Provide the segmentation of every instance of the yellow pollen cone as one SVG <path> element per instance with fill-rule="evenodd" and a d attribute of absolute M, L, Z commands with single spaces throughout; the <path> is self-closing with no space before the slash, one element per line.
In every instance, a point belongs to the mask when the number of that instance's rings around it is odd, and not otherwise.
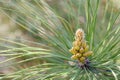
<path fill-rule="evenodd" d="M 81 57 L 83 55 L 79 53 L 76 54 L 77 57 Z"/>
<path fill-rule="evenodd" d="M 81 42 L 80 41 L 76 43 L 78 44 L 76 45 L 81 46 Z"/>
<path fill-rule="evenodd" d="M 73 48 L 69 50 L 72 54 L 75 54 L 75 52 Z"/>
<path fill-rule="evenodd" d="M 74 55 L 70 58 L 75 59 L 77 59 L 77 57 L 78 56 Z"/>
<path fill-rule="evenodd" d="M 85 61 L 85 57 L 81 57 L 79 60 L 81 61 L 79 62 L 84 62 Z"/>
<path fill-rule="evenodd" d="M 81 42 L 79 41 L 74 41 L 73 44 L 73 46 L 80 46 L 81 44 Z"/>
<path fill-rule="evenodd" d="M 85 48 L 85 52 L 87 52 L 89 50 L 89 46 L 87 45 Z"/>
<path fill-rule="evenodd" d="M 82 45 L 85 49 L 87 45 L 85 41 L 82 43 Z"/>
<path fill-rule="evenodd" d="M 82 47 L 80 50 L 80 53 L 83 53 L 84 51 L 84 49 Z"/>
<path fill-rule="evenodd" d="M 91 51 L 89 51 L 83 54 L 84 57 L 88 57 L 88 56 L 92 55 L 93 52 Z"/>
<path fill-rule="evenodd" d="M 75 50 L 79 50 L 80 49 L 79 46 L 75 46 L 75 48 L 74 46 Z"/>

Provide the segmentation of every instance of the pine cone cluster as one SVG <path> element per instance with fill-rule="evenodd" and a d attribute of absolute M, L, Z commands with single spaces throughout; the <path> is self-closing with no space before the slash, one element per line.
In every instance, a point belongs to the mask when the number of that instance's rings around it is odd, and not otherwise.
<path fill-rule="evenodd" d="M 92 55 L 93 52 L 91 51 L 89 51 L 89 46 L 87 44 L 85 39 L 84 38 L 84 31 L 82 29 L 78 29 L 76 32 L 75 37 L 75 41 L 73 42 L 73 46 L 70 50 L 71 53 L 73 54 L 71 58 L 77 60 L 82 63 L 84 64 L 86 59 L 87 59 L 88 56 Z"/>

